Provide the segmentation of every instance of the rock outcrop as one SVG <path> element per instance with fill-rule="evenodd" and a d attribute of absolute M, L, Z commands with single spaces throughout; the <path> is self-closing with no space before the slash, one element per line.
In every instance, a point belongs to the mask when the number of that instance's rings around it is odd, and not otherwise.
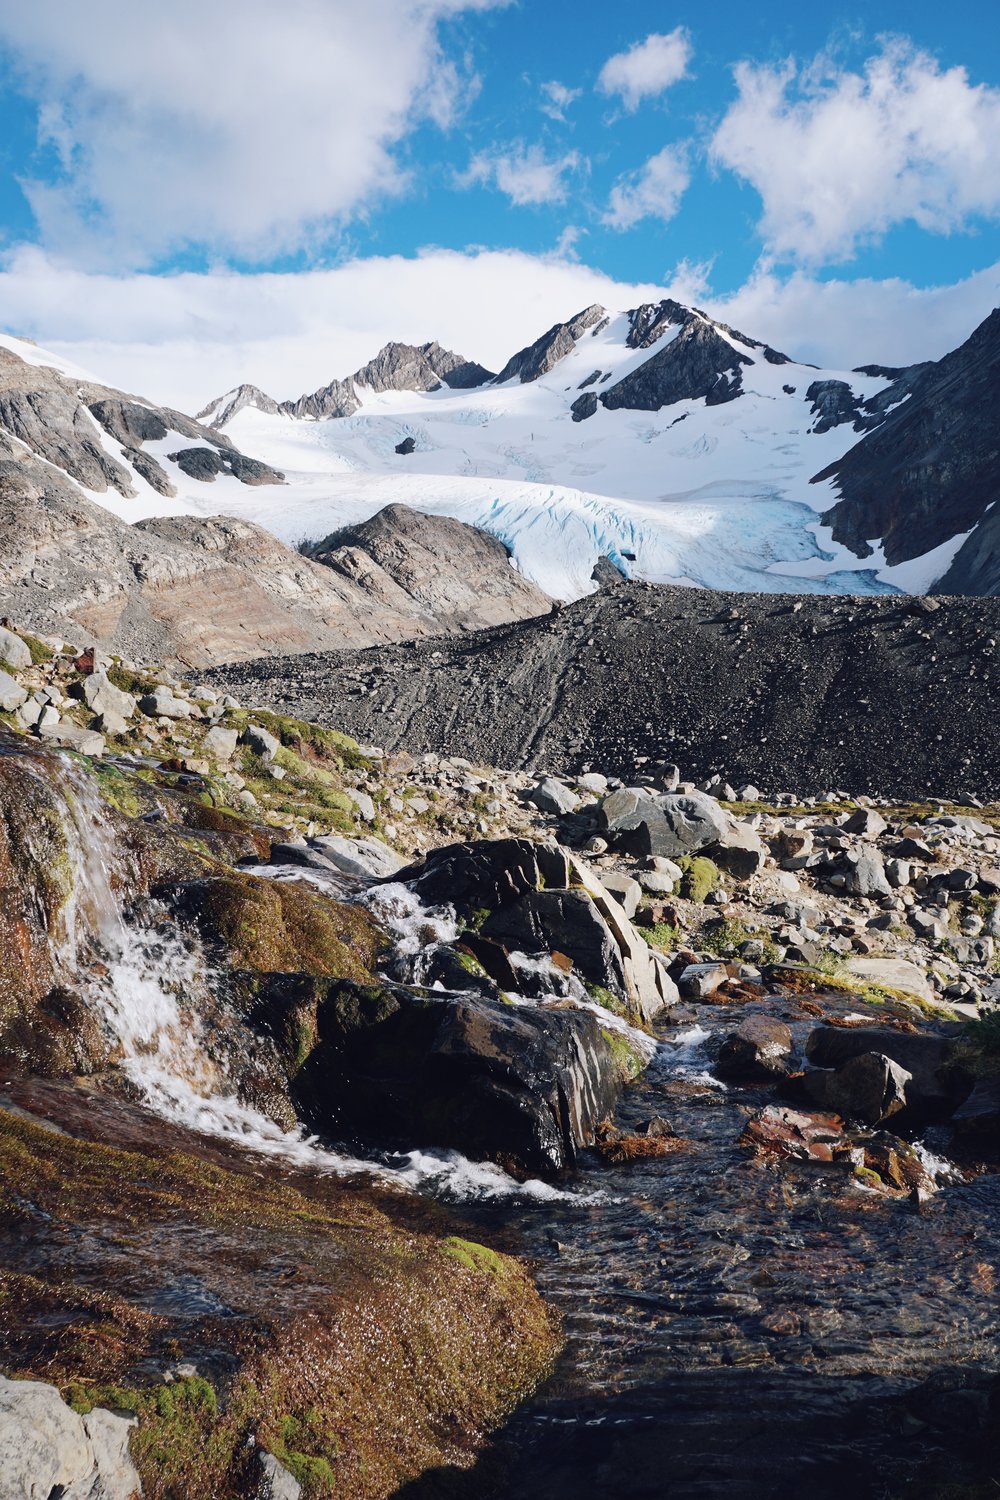
<path fill-rule="evenodd" d="M 977 582 L 988 582 L 992 575 L 984 572 L 983 538 L 977 532 L 995 501 L 1000 480 L 1000 443 L 994 418 L 996 390 L 1000 374 L 1000 310 L 995 310 L 961 347 L 934 364 L 905 373 L 895 387 L 899 401 L 878 427 L 836 462 L 815 476 L 814 484 L 833 479 L 841 498 L 823 517 L 836 539 L 863 557 L 871 555 L 873 542 L 880 542 L 891 566 L 921 555 L 966 532 L 973 532 L 937 586 L 942 593 L 959 592 Z"/>
<path fill-rule="evenodd" d="M 704 399 L 707 405 L 717 405 L 736 399 L 742 392 L 741 368 L 754 362 L 751 357 L 738 351 L 711 321 L 693 312 L 687 315 L 678 332 L 663 348 L 625 377 L 599 395 L 599 401 L 608 410 L 621 409 L 655 411 L 683 400 Z"/>
<path fill-rule="evenodd" d="M 515 378 L 523 384 L 533 382 L 549 372 L 574 349 L 577 343 L 587 331 L 598 328 L 607 318 L 606 310 L 597 303 L 580 312 L 567 322 L 556 324 L 531 345 L 521 350 L 510 359 L 496 378 L 498 385 Z"/>

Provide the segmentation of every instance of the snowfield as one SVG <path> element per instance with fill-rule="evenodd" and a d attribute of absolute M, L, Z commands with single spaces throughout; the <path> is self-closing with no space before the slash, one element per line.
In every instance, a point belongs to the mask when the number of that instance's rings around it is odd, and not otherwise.
<path fill-rule="evenodd" d="M 168 457 L 189 442 L 175 435 L 145 446 L 169 472 L 178 496 L 167 500 L 136 478 L 137 499 L 123 499 L 114 492 L 90 496 L 128 520 L 167 514 L 234 515 L 256 522 L 289 544 L 321 539 L 343 525 L 366 519 L 388 504 L 401 503 L 480 526 L 505 542 L 518 569 L 556 599 L 572 600 L 594 590 L 592 571 L 599 558 L 608 556 L 626 575 L 654 582 L 737 590 L 825 593 L 924 592 L 945 572 L 963 537 L 894 569 L 887 567 L 880 548 L 864 560 L 835 542 L 818 517 L 838 499 L 834 485 L 809 481 L 859 440 L 849 422 L 820 435 L 806 390 L 815 380 L 843 380 L 862 398 L 886 388 L 887 379 L 766 360 L 760 349 L 718 330 L 749 363 L 742 366 L 743 395 L 720 406 L 686 399 L 652 412 L 599 407 L 591 418 L 577 423 L 569 411 L 582 386 L 599 393 L 663 350 L 677 333 L 674 328 L 649 349 L 628 349 L 629 318 L 624 312 L 581 339 L 549 373 L 526 385 L 516 380 L 465 390 L 371 392 L 359 386 L 362 408 L 351 417 L 314 420 L 244 408 L 227 421 L 224 432 L 242 452 L 284 472 L 285 486 L 248 487 L 225 475 L 208 484 L 189 479 Z M 42 363 L 43 352 L 8 338 L 6 345 L 33 362 Z M 116 459 L 123 450 L 95 425 L 95 436 Z M 394 451 L 408 437 L 416 444 L 409 457 Z"/>

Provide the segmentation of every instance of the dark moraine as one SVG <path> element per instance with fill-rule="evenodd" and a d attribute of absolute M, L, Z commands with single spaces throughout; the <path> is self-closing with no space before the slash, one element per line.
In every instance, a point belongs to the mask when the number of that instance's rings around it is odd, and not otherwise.
<path fill-rule="evenodd" d="M 999 676 L 1000 600 L 993 598 L 832 597 L 736 594 L 622 583 L 544 617 L 454 639 L 438 639 L 366 652 L 311 655 L 222 667 L 205 678 L 245 700 L 327 723 L 391 750 L 445 752 L 500 766 L 557 771 L 590 767 L 631 778 L 639 757 L 676 762 L 695 779 L 719 771 L 736 786 L 750 781 L 766 792 L 818 793 L 838 788 L 920 800 L 969 792 L 991 798 L 1000 794 L 996 733 Z"/>

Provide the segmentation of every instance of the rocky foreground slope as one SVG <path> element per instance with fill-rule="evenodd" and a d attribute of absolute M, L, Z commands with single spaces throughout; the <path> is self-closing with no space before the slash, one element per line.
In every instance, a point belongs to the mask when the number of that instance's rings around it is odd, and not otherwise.
<path fill-rule="evenodd" d="M 374 653 L 315 655 L 279 663 L 251 663 L 211 674 L 208 680 L 261 702 L 340 726 L 392 749 L 456 753 L 520 768 L 600 769 L 629 777 L 644 763 L 678 762 L 699 780 L 717 771 L 736 786 L 749 780 L 769 793 L 819 794 L 839 789 L 913 798 L 1000 794 L 995 735 L 999 680 L 1000 607 L 992 599 L 822 598 L 738 595 L 621 584 L 541 619 L 452 641 L 433 641 Z"/>

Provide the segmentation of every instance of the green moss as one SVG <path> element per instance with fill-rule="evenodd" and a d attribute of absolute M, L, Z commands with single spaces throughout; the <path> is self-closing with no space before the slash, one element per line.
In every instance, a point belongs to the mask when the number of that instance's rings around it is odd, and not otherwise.
<path fill-rule="evenodd" d="M 470 975 L 481 978 L 488 977 L 487 971 L 482 964 L 474 955 L 459 948 L 453 951 L 460 966 Z"/>
<path fill-rule="evenodd" d="M 646 1061 L 626 1036 L 618 1031 L 602 1028 L 601 1033 L 609 1048 L 624 1082 L 630 1082 L 640 1075 L 646 1066 Z"/>
<path fill-rule="evenodd" d="M 363 981 L 369 978 L 384 939 L 365 908 L 337 902 L 299 883 L 270 882 L 233 872 L 198 885 L 192 911 L 205 937 L 219 945 L 227 963 L 234 969 L 268 972 L 301 973 Z"/>
<path fill-rule="evenodd" d="M 138 698 L 155 691 L 160 684 L 153 678 L 145 674 L 128 669 L 116 662 L 108 668 L 107 675 L 113 686 Z"/>
<path fill-rule="evenodd" d="M 494 1276 L 502 1276 L 509 1270 L 509 1262 L 496 1252 L 480 1244 L 453 1235 L 443 1241 L 441 1247 L 442 1253 L 457 1261 L 468 1270 L 477 1271 L 485 1271 Z"/>
<path fill-rule="evenodd" d="M 636 928 L 649 946 L 658 949 L 673 949 L 680 945 L 682 935 L 680 929 L 668 923 L 660 922 L 648 927 Z"/>
<path fill-rule="evenodd" d="M 854 1168 L 853 1175 L 855 1179 L 864 1185 L 871 1187 L 880 1188 L 884 1186 L 883 1180 L 879 1173 L 863 1165 L 859 1165 Z"/>
<path fill-rule="evenodd" d="M 716 889 L 721 882 L 720 871 L 713 861 L 704 856 L 686 856 L 677 861 L 683 873 L 681 888 L 681 896 L 698 904 L 704 903 L 710 891 Z"/>
<path fill-rule="evenodd" d="M 605 1009 L 616 1015 L 627 1017 L 628 1009 L 624 1002 L 616 995 L 607 988 L 592 982 L 585 982 L 586 991 L 594 1001 Z"/>
<path fill-rule="evenodd" d="M 94 768 L 94 777 L 103 800 L 127 816 L 138 817 L 149 807 L 149 796 L 140 795 L 135 778 L 127 774 L 117 767 L 107 762 L 103 762 Z"/>

